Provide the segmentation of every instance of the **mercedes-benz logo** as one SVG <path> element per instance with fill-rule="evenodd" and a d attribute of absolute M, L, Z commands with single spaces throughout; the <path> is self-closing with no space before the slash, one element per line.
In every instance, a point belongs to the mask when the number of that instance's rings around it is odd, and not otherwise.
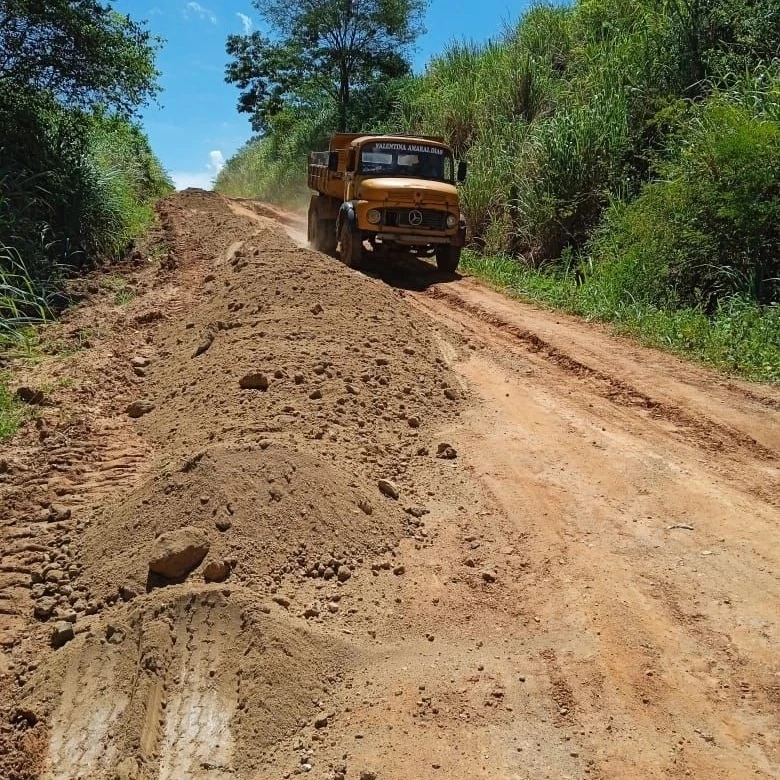
<path fill-rule="evenodd" d="M 411 210 L 408 214 L 408 221 L 409 225 L 414 226 L 418 226 L 422 224 L 423 220 L 423 215 L 421 211 L 414 209 L 416 210 Z"/>

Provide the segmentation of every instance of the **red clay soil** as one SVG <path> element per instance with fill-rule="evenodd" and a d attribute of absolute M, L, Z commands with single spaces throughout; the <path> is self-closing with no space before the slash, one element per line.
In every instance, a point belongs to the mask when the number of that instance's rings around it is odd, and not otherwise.
<path fill-rule="evenodd" d="M 270 208 L 190 189 L 159 204 L 159 224 L 125 263 L 82 282 L 83 301 L 41 334 L 41 343 L 28 354 L 5 358 L 17 385 L 43 390 L 44 399 L 0 456 L 3 558 L 0 570 L 0 776 L 9 780 L 99 778 L 130 780 L 248 780 L 306 775 L 321 780 L 488 779 L 777 778 L 780 774 L 780 668 L 778 664 L 780 392 L 738 382 L 611 335 L 604 329 L 507 299 L 467 278 L 447 278 L 416 258 L 369 264 L 362 274 L 295 244 L 296 219 Z"/>

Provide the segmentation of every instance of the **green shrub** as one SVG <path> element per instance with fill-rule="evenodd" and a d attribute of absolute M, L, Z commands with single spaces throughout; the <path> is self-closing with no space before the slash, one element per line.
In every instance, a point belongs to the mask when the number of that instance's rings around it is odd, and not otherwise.
<path fill-rule="evenodd" d="M 658 169 L 660 180 L 647 184 L 633 203 L 614 207 L 593 244 L 592 261 L 596 285 L 608 278 L 615 279 L 623 294 L 664 306 L 691 305 L 712 312 L 719 301 L 741 293 L 762 304 L 777 301 L 780 290 L 780 123 L 764 114 L 754 115 L 746 108 L 729 102 L 725 97 L 717 94 L 703 104 L 693 106 Z"/>

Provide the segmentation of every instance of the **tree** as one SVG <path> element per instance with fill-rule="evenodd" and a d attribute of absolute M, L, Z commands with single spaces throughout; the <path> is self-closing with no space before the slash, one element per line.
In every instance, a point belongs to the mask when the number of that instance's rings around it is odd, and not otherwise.
<path fill-rule="evenodd" d="M 0 4 L 0 83 L 17 88 L 48 92 L 68 106 L 85 108 L 97 103 L 107 104 L 120 113 L 128 114 L 156 94 L 158 73 L 154 65 L 155 51 L 160 42 L 142 25 L 114 11 L 110 5 L 90 0 L 3 0 Z"/>
<path fill-rule="evenodd" d="M 233 59 L 226 69 L 226 80 L 237 85 L 242 91 L 238 105 L 239 111 L 251 114 L 253 126 L 259 132 L 267 131 L 270 120 L 285 106 L 308 103 L 311 96 L 324 93 L 337 104 L 339 130 L 346 131 L 353 117 L 352 106 L 356 94 L 375 88 L 378 82 L 407 75 L 410 70 L 407 54 L 412 43 L 423 30 L 422 19 L 428 0 L 305 0 L 295 3 L 288 0 L 255 0 L 254 5 L 263 19 L 273 31 L 273 38 L 258 32 L 247 35 L 236 35 L 228 37 L 227 52 Z"/>

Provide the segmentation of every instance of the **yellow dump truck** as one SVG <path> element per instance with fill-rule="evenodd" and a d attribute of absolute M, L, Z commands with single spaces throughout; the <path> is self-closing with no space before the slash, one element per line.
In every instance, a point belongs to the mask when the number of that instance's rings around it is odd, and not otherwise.
<path fill-rule="evenodd" d="M 435 255 L 438 268 L 451 273 L 457 269 L 466 233 L 465 220 L 461 212 L 457 184 L 465 179 L 466 165 L 462 162 L 457 164 L 450 149 L 441 138 L 414 136 L 349 134 L 342 133 L 332 136 L 329 151 L 309 153 L 308 186 L 313 191 L 308 214 L 308 239 L 314 248 L 332 254 L 338 252 L 342 262 L 351 267 L 357 267 L 369 251 L 379 256 L 382 252 L 404 250 L 426 257 Z"/>

